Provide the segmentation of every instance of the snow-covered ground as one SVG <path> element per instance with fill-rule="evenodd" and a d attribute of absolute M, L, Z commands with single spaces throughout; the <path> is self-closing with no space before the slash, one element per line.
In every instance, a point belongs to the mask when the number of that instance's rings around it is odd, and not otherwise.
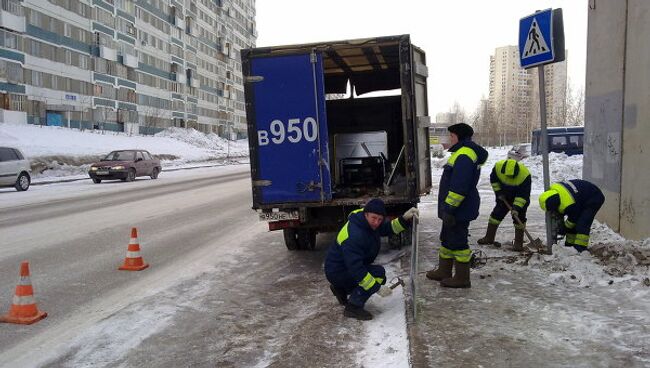
<path fill-rule="evenodd" d="M 486 219 L 495 200 L 489 182 L 489 173 L 495 162 L 506 157 L 508 148 L 493 148 L 483 169 L 479 188 L 482 199 L 481 217 L 472 223 L 471 247 L 484 252 L 488 258 L 488 264 L 473 275 L 476 306 L 486 313 L 498 313 L 496 306 L 512 309 L 528 308 L 531 317 L 535 308 L 555 313 L 569 329 L 577 329 L 591 316 L 599 327 L 577 331 L 589 338 L 605 340 L 609 333 L 615 334 L 616 355 L 627 349 L 636 349 L 628 332 L 641 339 L 650 335 L 644 326 L 634 329 L 634 324 L 649 322 L 641 303 L 650 299 L 650 239 L 631 241 L 624 239 L 605 225 L 597 222 L 592 226 L 591 243 L 592 254 L 579 254 L 572 249 L 556 246 L 552 255 L 534 255 L 526 262 L 505 249 L 512 238 L 513 229 L 508 220 L 504 221 L 497 238 L 505 245 L 500 249 L 488 246 L 476 246 L 475 241 L 485 230 Z M 140 148 L 164 158 L 165 168 L 206 165 L 216 160 L 224 161 L 230 144 L 230 156 L 244 157 L 249 153 L 246 141 L 228 142 L 216 136 L 185 129 L 170 129 L 153 136 L 132 136 L 111 132 L 85 131 L 63 128 L 0 124 L 0 144 L 18 147 L 33 161 L 41 163 L 46 170 L 41 174 L 35 174 L 35 179 L 46 181 L 55 177 L 86 177 L 88 163 L 113 149 Z M 372 297 L 366 306 L 375 316 L 374 321 L 362 323 L 364 334 L 355 365 L 378 367 L 404 367 L 418 358 L 409 357 L 406 322 L 402 288 L 398 287 L 389 298 Z M 606 319 L 606 315 L 589 311 L 585 317 L 564 310 L 579 306 L 572 294 L 582 295 L 595 305 L 608 297 L 629 300 L 634 308 L 640 308 L 637 315 L 626 315 L 626 309 L 611 312 L 620 314 L 622 319 Z M 421 253 L 427 254 L 421 267 L 428 268 L 439 243 L 437 239 L 438 222 L 435 212 L 435 190 L 420 206 L 422 213 Z M 545 239 L 543 216 L 537 204 L 537 196 L 543 191 L 541 155 L 523 160 L 533 176 L 533 194 L 528 227 L 534 237 Z M 582 156 L 569 156 L 554 153 L 550 155 L 551 181 L 582 178 Z M 389 278 L 406 271 L 400 269 L 394 253 L 383 254 Z M 454 291 L 434 291 L 441 301 L 471 299 Z M 433 182 L 437 183 L 448 154 L 444 158 L 432 160 Z M 509 334 L 519 333 L 514 326 L 526 328 L 528 322 L 515 318 L 512 326 L 495 324 Z M 562 340 L 551 321 L 544 320 L 546 338 Z M 444 346 L 445 340 L 433 340 L 425 340 L 429 352 L 449 352 L 434 345 Z M 480 353 L 469 342 L 463 348 L 468 356 Z M 31 194 L 45 195 L 55 186 L 43 186 Z M 540 288 L 538 300 L 529 289 L 530 284 Z M 124 335 L 116 334 L 118 343 L 132 343 Z M 451 362 L 442 359 L 430 359 L 444 365 Z M 529 292 L 525 301 L 517 292 Z M 498 292 L 500 296 L 490 296 L 489 290 Z M 477 336 L 486 332 L 478 327 Z M 565 343 L 572 350 L 576 344 Z M 488 280 L 477 279 L 477 273 Z M 527 334 L 521 341 L 529 342 Z M 527 277 L 528 283 L 518 283 Z M 584 289 L 593 291 L 588 296 Z M 498 280 L 488 284 L 490 278 Z M 518 362 L 516 356 L 510 362 Z M 483 361 L 474 361 L 474 366 Z"/>
<path fill-rule="evenodd" d="M 94 130 L 83 130 L 55 127 L 0 123 L 0 146 L 9 146 L 19 148 L 32 163 L 34 182 L 47 181 L 53 178 L 74 178 L 87 177 L 88 168 L 92 162 L 98 160 L 112 150 L 123 149 L 144 149 L 161 159 L 164 169 L 178 167 L 195 166 L 200 163 L 221 162 L 229 157 L 240 158 L 248 156 L 248 145 L 246 140 L 229 141 L 214 134 L 204 134 L 193 129 L 169 128 L 153 136 L 130 135 L 123 133 Z"/>

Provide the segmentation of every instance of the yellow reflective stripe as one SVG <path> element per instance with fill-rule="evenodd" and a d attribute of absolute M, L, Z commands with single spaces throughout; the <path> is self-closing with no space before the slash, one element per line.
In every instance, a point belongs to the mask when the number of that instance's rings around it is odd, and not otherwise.
<path fill-rule="evenodd" d="M 513 202 L 514 206 L 522 207 L 522 208 L 526 205 L 527 201 L 522 197 L 516 197 Z"/>
<path fill-rule="evenodd" d="M 374 277 L 368 272 L 363 279 L 358 285 L 362 287 L 363 289 L 367 291 L 370 289 L 375 285 L 376 281 Z"/>
<path fill-rule="evenodd" d="M 572 222 L 567 219 L 565 222 L 565 227 L 571 229 L 575 228 L 576 226 L 576 224 Z"/>
<path fill-rule="evenodd" d="M 478 160 L 478 156 L 474 150 L 468 147 L 462 147 L 455 151 L 449 159 L 447 163 L 449 165 L 453 167 L 455 163 L 459 156 L 464 155 L 468 156 L 475 164 Z"/>
<path fill-rule="evenodd" d="M 359 208 L 361 209 L 357 209 L 350 212 L 348 216 L 349 217 L 354 214 L 359 212 L 363 211 L 363 208 Z"/>
<path fill-rule="evenodd" d="M 380 284 L 383 284 L 384 280 L 384 278 L 379 277 L 375 277 L 375 281 Z"/>
<path fill-rule="evenodd" d="M 452 251 L 454 255 L 455 260 L 458 262 L 463 263 L 467 263 L 470 261 L 471 257 L 471 253 L 470 249 L 467 249 L 463 250 L 456 250 Z"/>
<path fill-rule="evenodd" d="M 400 222 L 398 218 L 396 218 L 391 221 L 391 226 L 393 233 L 398 234 L 405 230 L 405 229 Z"/>
<path fill-rule="evenodd" d="M 569 206 L 575 203 L 575 200 L 572 195 L 567 188 L 563 185 L 559 183 L 554 183 L 550 185 L 550 190 L 555 190 L 559 194 L 560 198 L 559 213 L 564 214 L 565 209 Z"/>
<path fill-rule="evenodd" d="M 522 164 L 517 162 L 514 160 L 500 160 L 495 165 L 495 171 L 499 180 L 504 184 L 511 186 L 517 186 L 521 185 L 530 174 L 529 170 Z M 513 176 L 515 166 L 519 166 L 519 171 L 516 176 Z M 505 173 L 501 171 L 504 170 L 504 165 L 506 165 L 505 169 Z"/>
<path fill-rule="evenodd" d="M 441 246 L 439 252 L 439 254 L 440 258 L 447 259 L 453 259 L 454 257 L 453 251 L 448 249 L 443 246 Z"/>
<path fill-rule="evenodd" d="M 349 222 L 346 222 L 342 229 L 339 232 L 337 236 L 337 243 L 341 246 L 343 242 L 348 239 L 349 235 L 348 230 L 348 226 Z"/>
<path fill-rule="evenodd" d="M 568 234 L 566 234 L 566 241 L 570 243 L 575 243 L 576 235 L 577 234 L 570 233 Z"/>
<path fill-rule="evenodd" d="M 495 183 L 491 183 L 491 185 L 494 192 L 499 191 L 501 190 L 501 186 L 500 183 L 496 182 Z"/>
<path fill-rule="evenodd" d="M 489 222 L 487 223 L 494 225 L 499 225 L 501 222 L 501 220 L 499 220 L 490 216 L 489 218 Z"/>
<path fill-rule="evenodd" d="M 577 234 L 576 236 L 575 234 L 575 239 L 574 244 L 584 246 L 588 246 L 589 240 L 589 235 L 583 234 Z"/>
<path fill-rule="evenodd" d="M 464 199 L 466 197 L 462 195 L 454 192 L 453 191 L 449 191 L 447 196 L 444 202 L 454 207 L 459 207 L 461 203 Z"/>

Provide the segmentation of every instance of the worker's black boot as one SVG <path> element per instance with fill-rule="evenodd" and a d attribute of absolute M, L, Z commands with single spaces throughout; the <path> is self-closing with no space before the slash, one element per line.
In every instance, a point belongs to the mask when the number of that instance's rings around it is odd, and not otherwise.
<path fill-rule="evenodd" d="M 452 276 L 452 268 L 454 261 L 452 258 L 448 259 L 439 257 L 439 265 L 437 269 L 428 271 L 426 274 L 426 278 L 433 280 L 440 281 L 444 279 Z"/>
<path fill-rule="evenodd" d="M 495 239 L 496 232 L 498 228 L 498 225 L 492 224 L 488 224 L 486 235 L 482 238 L 477 240 L 477 243 L 483 245 L 489 244 L 493 244 Z"/>
<path fill-rule="evenodd" d="M 455 273 L 453 277 L 444 279 L 440 282 L 443 287 L 458 288 L 471 288 L 470 273 L 470 263 L 462 263 L 460 262 L 454 262 L 455 266 Z"/>
<path fill-rule="evenodd" d="M 362 307 L 356 306 L 350 303 L 347 303 L 347 304 L 344 311 L 344 316 L 351 318 L 354 318 L 358 320 L 372 320 L 373 317 L 371 313 L 367 311 Z"/>
<path fill-rule="evenodd" d="M 524 230 L 522 229 L 515 229 L 515 235 L 513 243 L 513 251 L 517 251 L 519 252 L 524 250 L 523 245 Z"/>
<path fill-rule="evenodd" d="M 336 298 L 339 303 L 340 304 L 345 306 L 348 302 L 347 299 L 347 295 L 343 289 L 337 288 L 333 285 L 330 284 L 330 289 Z"/>

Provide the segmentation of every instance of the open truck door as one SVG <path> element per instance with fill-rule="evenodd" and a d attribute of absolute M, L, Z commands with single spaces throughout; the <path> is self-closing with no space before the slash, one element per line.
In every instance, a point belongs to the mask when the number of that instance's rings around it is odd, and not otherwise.
<path fill-rule="evenodd" d="M 427 95 L 427 83 L 428 71 L 424 51 L 412 45 L 412 62 L 414 74 L 412 72 L 413 98 L 413 103 L 415 107 L 414 131 L 415 139 L 415 148 L 416 160 L 415 165 L 418 171 L 418 182 L 417 190 L 420 195 L 428 194 L 432 185 L 430 144 L 429 139 L 430 134 L 429 129 L 431 124 L 428 112 Z"/>
<path fill-rule="evenodd" d="M 246 80 L 246 93 L 253 106 L 249 114 L 249 133 L 251 160 L 256 160 L 252 167 L 253 196 L 256 203 L 267 204 L 301 202 L 324 202 L 332 199 L 329 162 L 327 118 L 326 114 L 322 54 L 314 52 L 270 57 L 257 57 L 245 58 L 244 68 L 248 69 Z"/>

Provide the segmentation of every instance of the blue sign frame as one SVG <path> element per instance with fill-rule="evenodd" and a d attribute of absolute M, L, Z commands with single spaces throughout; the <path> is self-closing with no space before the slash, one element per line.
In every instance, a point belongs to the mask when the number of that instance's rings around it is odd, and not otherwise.
<path fill-rule="evenodd" d="M 539 65 L 550 63 L 555 60 L 555 55 L 553 35 L 553 11 L 551 8 L 535 13 L 520 19 L 519 32 L 519 48 L 520 64 L 522 68 L 528 68 Z M 525 55 L 532 50 L 526 50 L 527 43 L 530 39 L 528 45 L 539 48 L 541 43 L 546 46 L 546 51 L 529 56 Z"/>

